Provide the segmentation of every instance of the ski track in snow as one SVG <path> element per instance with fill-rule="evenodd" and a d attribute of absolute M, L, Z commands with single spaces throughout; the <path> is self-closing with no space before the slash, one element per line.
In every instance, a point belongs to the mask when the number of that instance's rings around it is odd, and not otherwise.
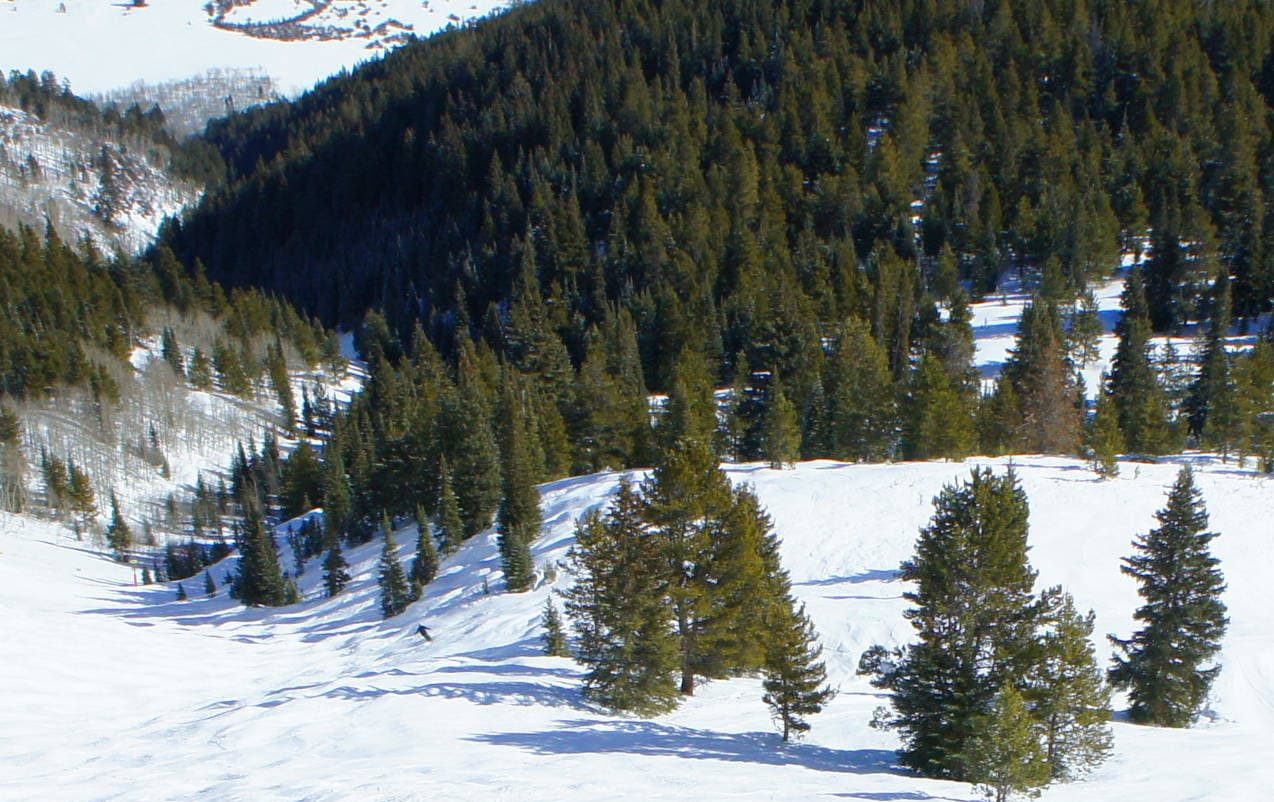
<path fill-rule="evenodd" d="M 896 644 L 911 639 L 897 573 L 943 484 L 965 477 L 974 463 L 1005 471 L 1009 459 L 857 466 L 817 461 L 779 472 L 756 465 L 728 466 L 732 480 L 754 485 L 783 540 L 783 561 L 822 638 L 830 676 L 840 693 L 803 743 L 783 747 L 770 722 L 756 678 L 709 682 L 677 711 L 651 720 L 609 715 L 581 701 L 581 668 L 570 660 L 540 656 L 538 620 L 547 596 L 571 581 L 564 571 L 524 595 L 503 593 L 494 533 L 478 535 L 447 561 L 422 600 L 397 619 L 381 621 L 375 577 L 379 541 L 348 552 L 356 581 L 337 600 L 322 599 L 317 559 L 300 579 L 307 600 L 290 608 L 246 610 L 224 595 L 204 599 L 202 576 L 184 581 L 191 600 L 175 602 L 175 585 L 135 587 L 131 570 L 88 551 L 60 527 L 10 515 L 0 516 L 0 685 L 0 799 L 430 800 L 445 799 L 564 800 L 735 799 L 972 800 L 971 786 L 912 777 L 894 766 L 896 737 L 867 726 L 884 697 L 854 673 L 860 653 L 873 643 Z M 1242 800 L 1266 798 L 1274 782 L 1274 637 L 1267 620 L 1274 603 L 1274 570 L 1269 555 L 1271 481 L 1200 455 L 1157 464 L 1123 463 L 1120 478 L 1100 483 L 1081 462 L 1019 455 L 1011 460 L 1031 501 L 1031 557 L 1040 587 L 1061 583 L 1097 615 L 1096 635 L 1129 633 L 1138 600 L 1135 583 L 1118 572 L 1133 536 L 1149 529 L 1182 460 L 1195 461 L 1225 574 L 1231 624 L 1208 717 L 1192 730 L 1166 730 L 1115 722 L 1116 753 L 1086 781 L 1047 789 L 1044 800 Z M 543 487 L 546 527 L 534 550 L 540 567 L 564 558 L 577 519 L 615 491 L 617 473 L 558 481 Z M 396 533 L 403 559 L 414 549 L 414 529 Z M 233 567 L 234 555 L 212 570 L 218 586 Z M 426 645 L 414 632 L 427 621 L 435 639 Z"/>

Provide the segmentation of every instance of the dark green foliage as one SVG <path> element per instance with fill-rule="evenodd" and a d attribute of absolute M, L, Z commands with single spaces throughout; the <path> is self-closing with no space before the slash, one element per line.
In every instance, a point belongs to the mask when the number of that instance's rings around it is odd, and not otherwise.
<path fill-rule="evenodd" d="M 324 456 L 323 483 L 324 527 L 330 538 L 340 538 L 344 533 L 351 515 L 352 498 L 348 479 L 339 448 L 332 448 Z"/>
<path fill-rule="evenodd" d="M 770 708 L 772 717 L 781 725 L 784 742 L 809 730 L 805 717 L 819 713 L 835 693 L 826 684 L 825 664 L 820 660 L 822 649 L 817 643 L 812 623 L 805 612 L 804 605 L 795 610 L 791 597 L 774 606 L 769 622 L 763 685 L 765 692 L 763 700 Z"/>
<path fill-rule="evenodd" d="M 902 564 L 902 578 L 916 583 L 916 589 L 904 595 L 913 605 L 906 613 L 920 639 L 905 649 L 896 665 L 886 669 L 880 661 L 867 661 L 863 668 L 877 674 L 875 683 L 893 690 L 894 715 L 890 723 L 904 736 L 900 762 L 928 776 L 969 780 L 970 739 L 978 732 L 978 719 L 991 705 L 1002 684 L 1014 675 L 1013 654 L 1021 653 L 1031 634 L 1028 612 L 1034 575 L 1026 560 L 1027 501 L 1013 474 L 997 478 L 987 470 L 975 469 L 964 484 L 947 486 L 935 500 L 935 512 L 930 524 L 921 531 L 914 557 Z"/>
<path fill-rule="evenodd" d="M 670 580 L 668 565 L 658 540 L 648 534 L 642 516 L 641 499 L 631 484 L 624 480 L 605 517 L 592 513 L 577 525 L 576 541 L 568 558 L 577 583 L 565 594 L 566 608 L 578 637 L 577 659 L 590 669 L 585 681 L 585 695 L 610 708 L 652 714 L 669 710 L 677 704 L 676 674 L 681 660 L 678 640 L 670 625 L 667 604 Z"/>
<path fill-rule="evenodd" d="M 277 546 L 272 533 L 265 522 L 260 509 L 256 503 L 249 502 L 245 504 L 243 527 L 239 540 L 240 559 L 235 584 L 237 598 L 246 606 L 280 606 L 286 604 L 286 584 L 279 562 Z"/>
<path fill-rule="evenodd" d="M 217 591 L 217 587 L 211 575 L 210 571 L 205 571 L 204 580 L 205 578 L 204 587 L 205 593 L 209 599 L 215 597 Z"/>
<path fill-rule="evenodd" d="M 1103 328 L 1095 296 L 1090 288 L 1085 288 L 1070 314 L 1066 331 L 1067 350 L 1071 360 L 1081 368 L 1100 358 L 1099 344 Z"/>
<path fill-rule="evenodd" d="M 767 395 L 761 429 L 762 455 L 773 469 L 790 468 L 800 456 L 801 433 L 795 407 L 785 394 L 779 379 L 776 375 L 771 381 Z"/>
<path fill-rule="evenodd" d="M 200 390 L 210 390 L 213 386 L 213 365 L 207 356 L 200 348 L 196 347 L 189 364 L 187 379 L 193 388 Z"/>
<path fill-rule="evenodd" d="M 113 490 L 110 497 L 111 505 L 111 519 L 106 530 L 106 540 L 108 545 L 112 550 L 117 560 L 125 562 L 128 558 L 128 553 L 133 544 L 133 537 L 131 529 L 123 516 L 115 494 Z"/>
<path fill-rule="evenodd" d="M 277 342 L 267 348 L 266 364 L 267 370 L 284 423 L 285 430 L 292 434 L 296 434 L 297 409 L 289 375 L 288 368 L 281 343 Z"/>
<path fill-rule="evenodd" d="M 908 456 L 915 459 L 960 459 L 970 454 L 976 445 L 971 405 L 968 398 L 953 384 L 937 358 L 926 354 L 913 373 L 907 407 L 908 426 L 905 441 Z"/>
<path fill-rule="evenodd" d="M 281 468 L 282 502 L 284 518 L 292 518 L 308 511 L 309 503 L 316 499 L 323 499 L 324 483 L 323 468 L 316 452 L 308 442 L 302 441 L 297 445 Z"/>
<path fill-rule="evenodd" d="M 1140 270 L 1133 269 L 1121 298 L 1122 314 L 1116 329 L 1119 339 L 1109 381 L 1109 389 L 1116 403 L 1126 450 L 1136 454 L 1159 454 L 1167 452 L 1171 447 L 1168 413 L 1163 391 L 1150 360 L 1150 322 Z"/>
<path fill-rule="evenodd" d="M 188 599 L 187 593 L 184 587 L 184 584 L 179 582 L 177 587 L 176 596 L 176 600 L 180 601 L 184 601 Z"/>
<path fill-rule="evenodd" d="M 1212 290 L 1212 309 L 1199 372 L 1190 390 L 1185 404 L 1191 433 L 1209 448 L 1217 449 L 1225 458 L 1240 445 L 1242 421 L 1237 388 L 1233 375 L 1232 359 L 1225 346 L 1231 322 L 1230 288 L 1227 279 L 1218 279 Z"/>
<path fill-rule="evenodd" d="M 502 477 L 503 492 L 497 515 L 497 527 L 502 565 L 507 589 L 514 593 L 528 590 L 534 578 L 534 567 L 529 545 L 539 536 L 542 522 L 539 492 L 535 485 L 527 429 L 528 416 L 524 406 L 525 398 L 519 396 L 512 380 L 507 377 L 501 403 Z"/>
<path fill-rule="evenodd" d="M 430 523 L 422 508 L 418 509 L 416 518 L 418 534 L 415 556 L 409 574 L 409 578 L 413 591 L 413 596 L 419 597 L 421 588 L 431 582 L 436 577 L 439 566 L 439 558 Z"/>
<path fill-rule="evenodd" d="M 854 317 L 843 326 L 829 357 L 825 371 L 828 427 L 828 457 L 861 461 L 876 461 L 890 456 L 895 449 L 898 424 L 894 389 L 886 355 L 873 338 L 866 324 Z"/>
<path fill-rule="evenodd" d="M 458 501 L 454 492 L 450 470 L 444 458 L 440 460 L 440 489 L 438 503 L 438 526 L 443 555 L 453 554 L 463 541 L 463 524 Z"/>
<path fill-rule="evenodd" d="M 501 498 L 500 456 L 491 424 L 491 399 L 488 389 L 482 386 L 477 366 L 466 360 L 459 369 L 461 377 L 456 390 L 443 396 L 439 432 L 447 462 L 450 467 L 465 538 L 471 537 L 489 526 Z"/>
<path fill-rule="evenodd" d="M 541 623 L 543 631 L 542 638 L 544 646 L 544 654 L 555 657 L 570 657 L 571 655 L 561 616 L 551 598 L 546 601 Z"/>
<path fill-rule="evenodd" d="M 1135 722 L 1184 728 L 1195 720 L 1221 667 L 1207 665 L 1218 652 L 1228 622 L 1221 596 L 1225 588 L 1218 560 L 1210 554 L 1209 545 L 1218 533 L 1207 531 L 1208 517 L 1189 466 L 1182 469 L 1168 496 L 1167 506 L 1155 515 L 1160 525 L 1133 542 L 1137 553 L 1124 559 L 1123 572 L 1139 582 L 1143 603 L 1134 616 L 1144 626 L 1127 639 L 1109 638 L 1119 651 L 1108 675 L 1112 684 L 1129 691 L 1131 717 Z"/>
<path fill-rule="evenodd" d="M 382 526 L 385 540 L 380 559 L 378 577 L 381 611 L 384 618 L 394 617 L 404 612 L 412 600 L 411 589 L 397 554 L 397 548 L 393 538 L 392 525 L 386 517 Z"/>
<path fill-rule="evenodd" d="M 184 376 L 185 370 L 184 360 L 181 349 L 171 328 L 164 327 L 161 337 L 161 355 L 163 359 L 172 369 L 175 375 L 180 378 Z"/>
<path fill-rule="evenodd" d="M 348 564 L 343 555 L 338 538 L 332 538 L 332 542 L 324 559 L 323 564 L 324 573 L 323 578 L 326 595 L 330 598 L 336 596 L 347 586 L 351 579 L 348 570 Z"/>

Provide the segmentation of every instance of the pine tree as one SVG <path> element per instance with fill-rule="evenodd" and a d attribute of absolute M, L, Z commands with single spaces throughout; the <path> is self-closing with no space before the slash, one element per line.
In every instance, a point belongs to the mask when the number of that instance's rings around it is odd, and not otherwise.
<path fill-rule="evenodd" d="M 539 535 L 542 522 L 539 493 L 534 483 L 528 450 L 525 413 L 520 402 L 514 395 L 510 382 L 506 381 L 502 407 L 503 423 L 503 496 L 497 513 L 497 530 L 503 570 L 507 589 L 512 592 L 521 592 L 530 589 L 534 577 L 534 568 L 530 545 Z"/>
<path fill-rule="evenodd" d="M 204 391 L 212 389 L 213 384 L 212 365 L 207 356 L 200 348 L 195 347 L 188 369 L 187 379 L 195 389 Z"/>
<path fill-rule="evenodd" d="M 1144 602 L 1134 616 L 1144 626 L 1129 639 L 1109 638 L 1118 651 L 1108 677 L 1114 686 L 1128 690 L 1131 716 L 1134 722 L 1183 728 L 1195 720 L 1221 667 L 1204 667 L 1219 651 L 1227 625 L 1226 608 L 1220 597 L 1226 587 L 1216 558 L 1211 555 L 1209 545 L 1218 533 L 1206 531 L 1209 519 L 1190 467 L 1184 466 L 1169 493 L 1166 507 L 1155 515 L 1160 525 L 1132 543 L 1138 554 L 1124 558 L 1121 570 L 1141 583 L 1139 593 Z"/>
<path fill-rule="evenodd" d="M 1103 479 L 1112 478 L 1119 474 L 1118 457 L 1123 447 L 1123 438 L 1119 427 L 1116 403 L 1108 390 L 1099 390 L 1094 417 L 1088 427 L 1087 437 L 1090 461 L 1094 471 Z"/>
<path fill-rule="evenodd" d="M 905 613 L 920 638 L 892 658 L 879 646 L 865 654 L 859 672 L 876 675 L 873 684 L 893 691 L 894 715 L 881 722 L 903 733 L 902 763 L 928 776 L 969 780 L 970 740 L 978 730 L 978 719 L 989 708 L 996 692 L 1011 676 L 1031 642 L 1031 589 L 1035 575 L 1026 560 L 1028 503 L 1013 473 L 997 478 L 987 469 L 975 469 L 964 484 L 946 486 L 935 500 L 935 512 L 930 524 L 921 531 L 914 556 L 902 565 L 902 578 L 916 583 L 916 589 L 904 595 L 914 605 Z"/>
<path fill-rule="evenodd" d="M 896 442 L 897 414 L 894 388 L 887 356 L 873 338 L 865 322 L 854 317 L 842 328 L 833 351 L 828 360 L 826 373 L 830 456 L 834 458 L 870 461 L 884 459 L 892 454 Z"/>
<path fill-rule="evenodd" d="M 380 560 L 378 580 L 381 593 L 381 610 L 384 618 L 391 618 L 405 611 L 411 601 L 411 593 L 407 578 L 397 555 L 397 548 L 393 538 L 392 526 L 386 514 L 382 526 L 385 539 Z"/>
<path fill-rule="evenodd" d="M 1103 330 L 1099 309 L 1091 287 L 1085 287 L 1070 315 L 1066 333 L 1067 350 L 1072 361 L 1081 368 L 1100 358 L 1100 340 Z"/>
<path fill-rule="evenodd" d="M 339 444 L 332 442 L 325 450 L 323 477 L 324 527 L 329 537 L 340 538 L 344 533 L 351 514 L 352 503 L 351 490 Z"/>
<path fill-rule="evenodd" d="M 817 644 L 813 625 L 805 612 L 804 604 L 796 610 L 790 597 L 775 606 L 767 641 L 763 686 L 765 690 L 763 701 L 770 707 L 772 718 L 781 724 L 784 742 L 789 741 L 792 735 L 799 736 L 810 728 L 804 717 L 818 714 L 835 694 L 826 683 L 825 663 L 821 661 L 822 647 Z"/>
<path fill-rule="evenodd" d="M 1023 311 L 1019 324 L 1017 339 L 1004 368 L 1004 374 L 1012 384 L 1019 401 L 1022 418 L 1021 435 L 1026 449 L 1033 453 L 1075 453 L 1079 444 L 1081 419 L 1072 402 L 1076 394 L 1074 376 L 1065 352 L 1061 320 L 1056 307 L 1050 300 L 1036 297 Z"/>
<path fill-rule="evenodd" d="M 210 598 L 215 597 L 217 590 L 216 584 L 211 575 L 210 571 L 205 571 L 205 579 L 204 586 L 205 594 Z"/>
<path fill-rule="evenodd" d="M 971 410 L 967 400 L 951 382 L 940 362 L 933 356 L 926 354 L 913 374 L 908 410 L 909 423 L 906 439 L 908 455 L 916 459 L 932 459 L 936 458 L 961 459 L 973 451 L 975 438 Z"/>
<path fill-rule="evenodd" d="M 669 624 L 670 571 L 660 542 L 649 534 L 643 520 L 642 499 L 625 478 L 605 515 L 591 513 L 577 524 L 576 541 L 567 558 L 577 582 L 565 594 L 567 614 L 577 635 L 577 659 L 589 669 L 585 682 L 585 695 L 612 709 L 654 714 L 675 708 L 679 696 L 675 677 L 682 660 L 679 640 Z"/>
<path fill-rule="evenodd" d="M 433 581 L 437 574 L 439 566 L 439 559 L 429 520 L 422 507 L 418 507 L 416 515 L 418 535 L 415 555 L 409 575 L 413 597 L 418 598 L 423 587 Z"/>
<path fill-rule="evenodd" d="M 1139 269 L 1134 269 L 1130 275 L 1121 298 L 1122 315 L 1116 327 L 1119 340 L 1109 381 L 1109 389 L 1115 401 L 1126 448 L 1134 454 L 1164 454 L 1171 446 L 1167 405 L 1149 356 L 1151 328 L 1143 281 Z"/>
<path fill-rule="evenodd" d="M 452 470 L 452 480 L 466 539 L 475 535 L 488 527 L 499 505 L 501 494 L 500 455 L 492 429 L 489 402 L 472 358 L 462 353 L 459 382 L 456 390 L 445 395 L 442 401 L 438 431 L 444 446 L 444 453 Z"/>
<path fill-rule="evenodd" d="M 981 787 L 996 802 L 1006 802 L 1012 793 L 1024 793 L 1033 796 L 1050 780 L 1050 766 L 1036 733 L 1036 725 L 1022 696 L 1011 684 L 1005 683 L 996 694 L 988 712 L 975 720 L 974 735 L 967 741 L 967 780 Z"/>
<path fill-rule="evenodd" d="M 458 501 L 454 492 L 450 470 L 444 457 L 440 457 L 439 463 L 440 479 L 440 486 L 438 504 L 438 526 L 443 555 L 450 555 L 458 549 L 463 540 L 463 528 Z"/>
<path fill-rule="evenodd" d="M 331 538 L 331 540 L 327 554 L 323 562 L 324 573 L 323 578 L 326 595 L 330 598 L 336 596 L 347 586 L 351 579 L 348 570 L 348 564 L 342 553 L 338 538 Z"/>
<path fill-rule="evenodd" d="M 790 468 L 800 455 L 801 434 L 795 407 L 785 394 L 777 375 L 771 380 L 762 421 L 762 454 L 773 470 Z"/>
<path fill-rule="evenodd" d="M 174 373 L 179 379 L 183 377 L 185 368 L 182 353 L 173 331 L 170 327 L 164 327 L 161 336 L 161 355 L 163 359 L 172 369 Z"/>
<path fill-rule="evenodd" d="M 1110 693 L 1096 659 L 1091 639 L 1095 617 L 1091 610 L 1086 617 L 1079 614 L 1070 595 L 1057 586 L 1040 593 L 1038 621 L 1041 631 L 1035 641 L 1025 694 L 1034 718 L 1039 722 L 1043 744 L 1053 779 L 1063 781 L 1075 779 L 1103 761 L 1112 749 L 1112 738 L 1108 723 L 1110 716 Z"/>
<path fill-rule="evenodd" d="M 111 497 L 111 520 L 106 531 L 106 537 L 107 543 L 115 554 L 115 558 L 121 562 L 127 560 L 129 550 L 133 544 L 133 538 L 131 530 L 121 511 L 117 496 L 112 490 Z"/>
<path fill-rule="evenodd" d="M 1241 422 L 1237 387 L 1233 377 L 1232 360 L 1225 343 L 1232 320 L 1228 277 L 1217 278 L 1213 291 L 1211 317 L 1199 372 L 1189 391 L 1185 404 L 1188 413 L 1190 432 L 1209 447 L 1219 450 L 1224 458 L 1238 445 Z"/>
<path fill-rule="evenodd" d="M 544 654 L 555 657 L 567 657 L 571 655 L 561 617 L 551 598 L 546 601 L 544 612 L 541 619 L 543 631 Z"/>
<path fill-rule="evenodd" d="M 235 586 L 239 600 L 249 606 L 280 606 L 285 604 L 285 582 L 279 562 L 277 545 L 263 518 L 259 506 L 249 499 L 245 504 L 243 530 L 240 541 L 240 558 Z"/>

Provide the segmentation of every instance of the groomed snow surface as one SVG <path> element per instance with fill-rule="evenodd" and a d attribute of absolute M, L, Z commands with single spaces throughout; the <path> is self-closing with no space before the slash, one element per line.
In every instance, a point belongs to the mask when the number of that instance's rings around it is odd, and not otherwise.
<path fill-rule="evenodd" d="M 421 36 L 486 15 L 506 5 L 504 0 L 219 0 L 152 0 L 143 7 L 131 7 L 130 0 L 0 0 L 0 70 L 49 70 L 70 81 L 73 91 L 80 95 L 111 91 L 141 81 L 151 83 L 178 80 L 221 68 L 260 68 L 270 75 L 285 94 L 297 94 L 343 68 L 351 68 L 405 41 L 410 35 Z"/>
<path fill-rule="evenodd" d="M 861 652 L 874 643 L 899 644 L 911 639 L 898 571 L 943 484 L 966 477 L 973 463 L 1005 471 L 1008 460 L 866 466 L 814 461 L 788 471 L 732 465 L 731 479 L 753 484 L 783 539 L 782 557 L 823 639 L 830 677 L 841 692 L 802 744 L 782 745 L 763 704 L 757 678 L 709 682 L 677 711 L 651 720 L 608 715 L 581 700 L 581 668 L 571 660 L 541 656 L 538 620 L 546 597 L 571 581 L 564 571 L 520 596 L 503 593 L 494 534 L 481 534 L 448 559 L 424 598 L 397 619 L 380 620 L 375 576 L 380 540 L 347 554 L 356 578 L 344 596 L 322 599 L 317 560 L 301 578 L 306 601 L 288 608 L 246 610 L 224 595 L 204 599 L 202 576 L 184 582 L 190 601 L 175 602 L 175 585 L 136 587 L 132 570 L 85 549 L 60 527 L 8 515 L 0 523 L 0 798 L 16 800 L 189 799 L 228 800 L 813 800 L 965 800 L 978 798 L 969 785 L 920 779 L 895 767 L 896 736 L 868 727 L 873 710 L 887 701 L 853 672 Z M 1222 655 L 1223 670 L 1204 720 L 1190 730 L 1155 729 L 1115 721 L 1115 754 L 1085 782 L 1048 788 L 1045 800 L 1266 800 L 1274 779 L 1274 636 L 1268 620 L 1274 604 L 1270 480 L 1208 458 L 1194 457 L 1217 538 L 1213 545 L 1226 576 L 1231 624 Z M 1064 459 L 1019 457 L 1012 460 L 1031 502 L 1031 557 L 1040 586 L 1061 583 L 1097 615 L 1096 637 L 1131 632 L 1137 585 L 1118 571 L 1133 536 L 1150 528 L 1181 463 L 1123 464 L 1120 477 L 1101 483 L 1083 464 Z M 543 488 L 546 528 L 534 551 L 541 568 L 564 558 L 577 518 L 613 493 L 619 475 L 605 474 L 561 481 Z M 396 534 L 404 560 L 411 558 L 414 530 Z M 220 587 L 235 557 L 212 570 Z M 432 644 L 414 634 L 421 621 L 432 627 Z"/>

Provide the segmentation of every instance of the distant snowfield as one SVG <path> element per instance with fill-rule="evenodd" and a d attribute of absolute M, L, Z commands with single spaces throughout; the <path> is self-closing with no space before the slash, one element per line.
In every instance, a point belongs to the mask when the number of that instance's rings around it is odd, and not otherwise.
<path fill-rule="evenodd" d="M 316 561 L 301 578 L 307 601 L 279 610 L 246 610 L 223 596 L 204 600 L 201 577 L 185 582 L 191 601 L 175 602 L 173 587 L 134 587 L 132 571 L 90 553 L 59 527 L 0 515 L 0 799 L 431 800 L 722 800 L 965 800 L 977 798 L 968 785 L 917 778 L 895 767 L 896 738 L 868 727 L 873 709 L 887 701 L 853 672 L 861 652 L 873 643 L 898 644 L 911 639 L 897 573 L 943 484 L 967 476 L 971 463 L 1005 471 L 1007 460 L 978 461 L 859 466 L 820 461 L 782 472 L 751 465 L 729 467 L 733 481 L 753 483 L 783 539 L 782 558 L 823 639 L 830 676 L 841 692 L 803 743 L 783 747 L 769 720 L 756 678 L 711 682 L 676 712 L 651 720 L 610 716 L 581 701 L 581 669 L 570 660 L 540 656 L 538 618 L 549 593 L 570 583 L 566 573 L 524 595 L 503 593 L 494 535 L 481 534 L 448 560 L 424 598 L 398 619 L 380 621 L 374 574 L 378 541 L 349 554 L 356 578 L 345 596 L 322 600 Z M 1232 620 L 1208 717 L 1192 730 L 1166 730 L 1115 723 L 1116 754 L 1087 781 L 1047 789 L 1044 800 L 1256 800 L 1274 785 L 1274 641 L 1274 564 L 1269 552 L 1271 481 L 1205 458 L 1195 458 L 1229 589 L 1225 597 Z M 1120 478 L 1100 483 L 1080 462 L 1019 456 L 1013 462 L 1031 502 L 1031 558 L 1041 586 L 1060 582 L 1097 615 L 1097 635 L 1130 633 L 1137 586 L 1118 571 L 1133 536 L 1151 526 L 1179 464 L 1124 464 Z M 614 492 L 617 474 L 558 481 L 543 488 L 546 529 L 534 548 L 540 566 L 563 559 L 577 518 Z M 417 623 L 428 622 L 435 639 L 427 644 L 414 634 Z M 412 530 L 397 533 L 404 558 L 414 546 Z M 230 564 L 213 569 L 219 586 Z"/>
<path fill-rule="evenodd" d="M 213 69 L 260 68 L 272 77 L 283 92 L 295 95 L 338 71 L 376 57 L 413 35 L 424 36 L 487 14 L 506 5 L 505 0 L 238 0 L 220 19 L 222 27 L 214 26 L 214 4 L 203 0 L 153 0 L 146 7 L 132 8 L 123 0 L 0 0 L 0 70 L 49 70 L 68 80 L 76 94 L 102 93 L 138 82 L 156 83 L 187 78 Z M 286 31 L 269 24 L 296 20 Z M 294 40 L 273 38 L 281 35 L 306 37 Z"/>

